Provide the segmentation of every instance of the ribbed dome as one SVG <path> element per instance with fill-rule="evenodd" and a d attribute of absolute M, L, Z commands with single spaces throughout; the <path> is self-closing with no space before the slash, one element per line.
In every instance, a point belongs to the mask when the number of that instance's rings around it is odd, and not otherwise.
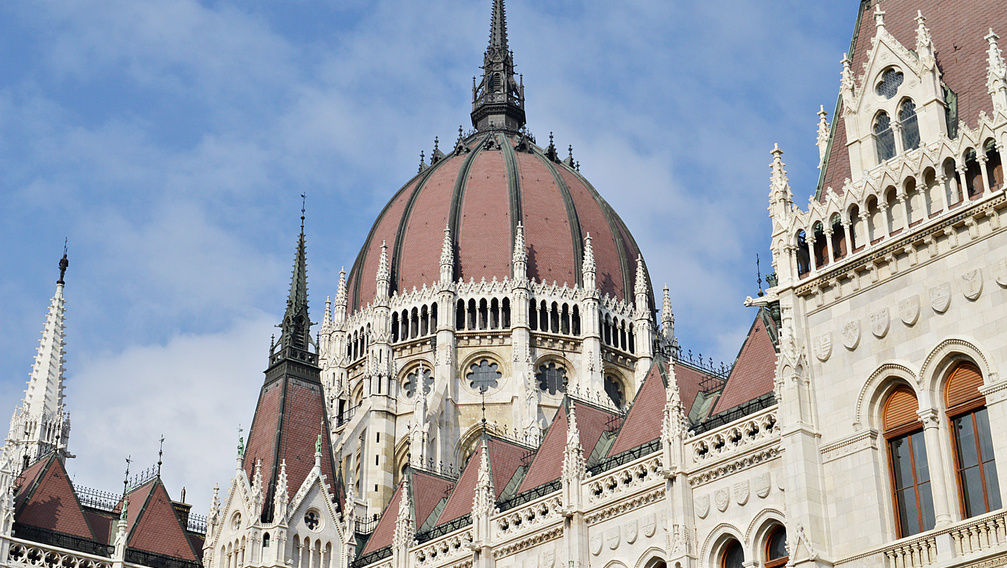
<path fill-rule="evenodd" d="M 555 160 L 555 150 L 544 150 L 519 133 L 502 130 L 476 133 L 460 143 L 452 153 L 438 158 L 398 191 L 377 218 L 355 262 L 348 279 L 348 310 L 352 312 L 374 300 L 382 243 L 387 245 L 392 292 L 405 293 L 440 280 L 440 258 L 446 225 L 454 244 L 455 266 L 453 280 L 501 280 L 510 276 L 514 239 L 519 221 L 524 226 L 529 279 L 572 286 L 581 284 L 584 237 L 591 234 L 596 266 L 596 283 L 602 294 L 632 302 L 638 247 L 621 219 L 595 190 L 568 162 Z M 648 274 L 648 301 L 654 305 Z"/>

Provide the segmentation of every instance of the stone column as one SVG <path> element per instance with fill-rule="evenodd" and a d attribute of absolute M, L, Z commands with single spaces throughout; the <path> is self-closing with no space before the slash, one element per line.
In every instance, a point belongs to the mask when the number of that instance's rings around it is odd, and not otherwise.
<path fill-rule="evenodd" d="M 985 195 L 988 194 L 991 190 L 988 177 L 987 178 L 986 166 L 988 159 L 986 155 L 977 151 L 977 160 L 979 164 L 980 174 Z"/>
<path fill-rule="evenodd" d="M 835 257 L 833 246 L 832 237 L 834 233 L 832 226 L 827 227 L 824 233 L 826 242 L 826 265 L 834 261 Z"/>
<path fill-rule="evenodd" d="M 924 426 L 924 434 L 928 457 L 928 467 L 930 474 L 930 481 L 937 528 L 945 527 L 953 523 L 949 503 L 949 497 L 945 480 L 944 459 L 939 428 L 940 416 L 936 409 L 929 408 L 919 410 L 918 415 Z"/>

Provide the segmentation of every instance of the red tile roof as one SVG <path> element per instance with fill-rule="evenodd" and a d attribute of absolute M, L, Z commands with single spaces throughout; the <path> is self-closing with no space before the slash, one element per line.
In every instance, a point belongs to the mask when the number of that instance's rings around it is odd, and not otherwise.
<path fill-rule="evenodd" d="M 426 523 L 431 514 L 440 502 L 448 497 L 454 485 L 454 481 L 420 471 L 414 471 L 409 482 L 413 501 L 413 508 L 415 523 L 417 530 Z"/>
<path fill-rule="evenodd" d="M 675 362 L 674 367 L 676 381 L 679 386 L 680 397 L 686 414 L 688 415 L 701 389 L 701 383 L 706 379 L 707 375 L 694 367 L 683 363 Z"/>
<path fill-rule="evenodd" d="M 63 464 L 52 454 L 27 469 L 20 477 L 20 491 L 16 500 L 15 517 L 18 523 L 29 526 L 76 536 L 90 540 L 96 540 L 84 514 Z"/>
<path fill-rule="evenodd" d="M 555 418 L 547 431 L 537 452 L 530 463 L 528 471 L 518 489 L 518 493 L 541 486 L 561 477 L 568 422 L 566 404 L 558 410 Z M 611 421 L 615 415 L 587 404 L 576 402 L 569 402 L 574 405 L 581 445 L 586 459 L 590 456 L 603 432 L 613 426 Z"/>
<path fill-rule="evenodd" d="M 992 115 L 992 103 L 986 87 L 986 67 L 988 43 L 984 38 L 989 28 L 1007 35 L 1007 4 L 1001 0 L 978 0 L 970 2 L 950 2 L 942 0 L 885 0 L 882 7 L 886 14 L 884 20 L 887 31 L 908 49 L 915 49 L 916 22 L 917 9 L 924 15 L 936 50 L 936 58 L 946 85 L 957 95 L 958 119 L 972 127 L 976 126 L 980 110 Z M 841 193 L 844 180 L 851 177 L 844 122 L 840 111 L 832 118 L 834 125 L 830 151 L 820 190 L 820 198 L 824 200 L 825 188 L 832 187 L 837 194 Z M 851 58 L 854 75 L 858 78 L 872 49 L 871 39 L 876 33 L 872 2 L 862 3 L 859 24 Z"/>
<path fill-rule="evenodd" d="M 471 512 L 481 459 L 482 443 L 480 443 L 469 460 L 437 521 L 437 525 L 449 522 Z M 490 469 L 496 499 L 497 499 L 522 463 L 522 459 L 528 450 L 523 447 L 495 437 L 488 436 Z"/>
<path fill-rule="evenodd" d="M 766 312 L 760 309 L 738 356 L 720 397 L 711 411 L 711 415 L 727 410 L 773 391 L 776 366 L 777 352 L 766 325 L 773 325 Z"/>
<path fill-rule="evenodd" d="M 620 428 L 615 442 L 607 455 L 613 456 L 630 449 L 636 448 L 659 437 L 663 420 L 663 412 L 667 396 L 664 377 L 661 368 L 666 364 L 662 357 L 656 357 L 649 371 L 628 412 L 625 420 Z"/>
<path fill-rule="evenodd" d="M 403 485 L 401 482 L 394 492 L 390 501 L 382 513 L 374 531 L 369 538 L 364 548 L 361 552 L 361 555 L 365 555 L 385 547 L 392 545 L 400 501 L 402 497 Z"/>
<path fill-rule="evenodd" d="M 148 490 L 135 492 L 141 495 L 146 494 L 142 506 L 138 499 L 130 501 L 128 516 L 135 519 L 129 526 L 128 547 L 134 549 L 191 561 L 200 561 L 201 556 L 193 547 L 183 526 L 175 511 L 170 498 L 161 480 L 157 478 L 147 485 Z M 137 510 L 137 517 L 132 513 Z"/>

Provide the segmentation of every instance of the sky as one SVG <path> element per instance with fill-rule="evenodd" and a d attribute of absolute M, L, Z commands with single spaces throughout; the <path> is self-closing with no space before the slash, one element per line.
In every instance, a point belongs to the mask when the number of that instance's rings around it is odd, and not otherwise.
<path fill-rule="evenodd" d="M 72 417 L 68 470 L 78 485 L 113 491 L 121 485 L 126 456 L 133 457 L 133 473 L 158 461 L 158 438 L 165 435 L 162 477 L 175 499 L 183 486 L 196 512 L 206 514 L 213 485 L 227 486 L 232 476 L 239 425 L 247 430 L 263 378 L 269 341 L 285 308 L 304 192 L 306 199 L 310 312 L 320 321 L 325 297 L 335 294 L 340 267 L 349 268 L 382 206 L 416 171 L 421 150 L 429 156 L 435 135 L 450 145 L 460 125 L 470 127 L 471 86 L 488 39 L 491 1 L 316 0 L 24 0 L 0 4 L 0 343 L 0 413 L 13 412 L 25 389 L 66 240 L 70 263 L 66 278 L 66 403 Z M 509 40 L 526 87 L 528 127 L 541 143 L 554 131 L 558 148 L 571 146 L 584 174 L 622 217 L 641 248 L 657 291 L 669 284 L 679 340 L 685 350 L 732 363 L 756 313 L 742 302 L 757 292 L 756 254 L 764 275 L 770 270 L 768 201 L 770 150 L 779 142 L 798 205 L 814 193 L 819 173 L 816 140 L 819 104 L 831 114 L 837 101 L 842 55 L 849 47 L 859 1 L 653 0 L 507 0 Z"/>

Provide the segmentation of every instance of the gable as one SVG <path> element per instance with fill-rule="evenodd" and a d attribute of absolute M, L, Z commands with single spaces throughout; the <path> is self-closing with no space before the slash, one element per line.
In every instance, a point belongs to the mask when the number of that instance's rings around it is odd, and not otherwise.
<path fill-rule="evenodd" d="M 34 477 L 32 483 L 23 485 L 24 499 L 16 510 L 16 521 L 20 524 L 42 529 L 75 536 L 89 540 L 97 540 L 94 535 L 78 501 L 69 478 L 61 462 L 53 455 L 37 464 L 39 468 L 25 471 L 25 479 Z"/>
<path fill-rule="evenodd" d="M 145 501 L 139 508 L 132 500 L 127 511 L 128 516 L 133 516 L 132 509 L 138 507 L 135 519 L 130 525 L 130 533 L 126 544 L 130 548 L 190 561 L 200 561 L 199 556 L 195 553 L 175 511 L 170 498 L 159 479 L 155 479 L 149 486 Z"/>

